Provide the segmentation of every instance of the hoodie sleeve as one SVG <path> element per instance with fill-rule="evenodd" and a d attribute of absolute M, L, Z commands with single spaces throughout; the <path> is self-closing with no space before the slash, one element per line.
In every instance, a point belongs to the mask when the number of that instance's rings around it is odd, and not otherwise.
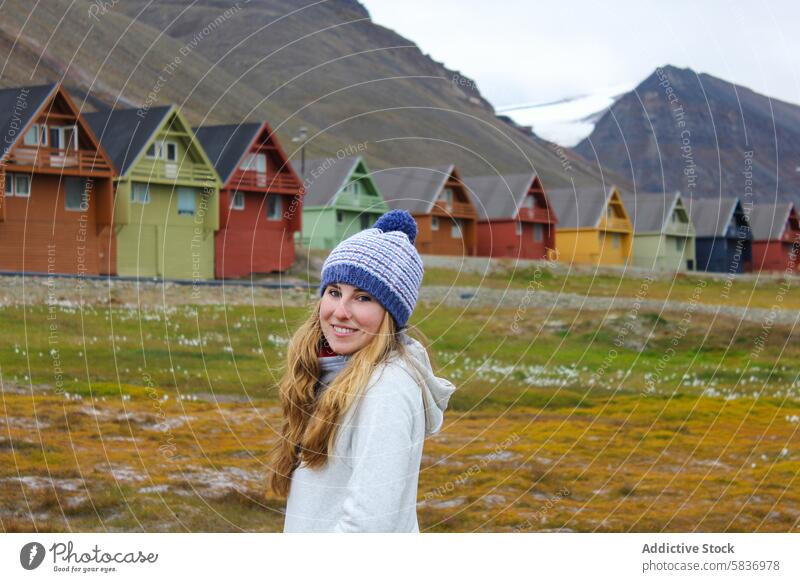
<path fill-rule="evenodd" d="M 342 517 L 334 528 L 334 532 L 380 532 L 395 531 L 400 512 L 416 511 L 416 490 L 413 495 L 413 507 L 403 507 L 403 499 L 408 498 L 407 489 L 412 481 L 416 483 L 419 468 L 415 462 L 420 456 L 424 431 L 414 429 L 425 419 L 420 388 L 405 371 L 388 366 L 377 382 L 370 386 L 358 403 L 358 411 L 353 417 L 351 449 L 353 468 L 347 487 L 347 495 L 342 508 Z"/>

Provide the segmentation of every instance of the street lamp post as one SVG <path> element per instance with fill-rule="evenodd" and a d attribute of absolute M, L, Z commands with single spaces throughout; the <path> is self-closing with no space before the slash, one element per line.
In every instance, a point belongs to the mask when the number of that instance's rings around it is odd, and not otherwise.
<path fill-rule="evenodd" d="M 305 179 L 305 145 L 307 138 L 307 129 L 304 125 L 299 128 L 299 134 L 291 139 L 295 143 L 300 143 L 301 161 L 301 176 Z"/>

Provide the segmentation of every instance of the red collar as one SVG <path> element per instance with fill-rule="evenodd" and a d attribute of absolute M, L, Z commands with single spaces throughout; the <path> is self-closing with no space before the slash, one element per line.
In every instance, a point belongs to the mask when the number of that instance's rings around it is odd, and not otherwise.
<path fill-rule="evenodd" d="M 340 355 L 332 350 L 327 342 L 323 342 L 318 351 L 318 357 L 330 357 L 336 356 Z"/>

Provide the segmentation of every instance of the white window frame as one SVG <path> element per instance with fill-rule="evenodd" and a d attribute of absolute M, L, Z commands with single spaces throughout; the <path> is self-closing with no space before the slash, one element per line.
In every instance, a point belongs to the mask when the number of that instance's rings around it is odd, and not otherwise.
<path fill-rule="evenodd" d="M 431 225 L 431 230 L 434 231 L 438 231 L 439 229 L 439 217 L 437 216 L 432 216 Z"/>
<path fill-rule="evenodd" d="M 23 174 L 14 174 L 15 178 L 14 183 L 14 195 L 17 197 L 29 198 L 31 193 L 31 177 L 27 175 Z M 27 183 L 27 188 L 25 192 L 21 193 L 19 186 L 20 180 L 25 180 Z"/>
<path fill-rule="evenodd" d="M 233 194 L 231 198 L 230 208 L 233 210 L 244 210 L 245 206 L 245 197 L 244 192 L 236 190 Z"/>
<path fill-rule="evenodd" d="M 439 201 L 444 201 L 447 209 L 452 211 L 454 195 L 453 189 L 445 186 L 440 194 Z"/>
<path fill-rule="evenodd" d="M 239 167 L 241 171 L 251 171 L 260 174 L 267 174 L 267 157 L 265 152 L 250 152 L 245 155 Z M 259 168 L 262 164 L 258 163 L 263 159 L 263 170 Z"/>
<path fill-rule="evenodd" d="M 145 158 L 153 160 L 161 160 L 169 162 L 176 162 L 178 157 L 178 142 L 174 140 L 165 140 L 155 140 L 148 147 L 145 153 Z M 169 146 L 172 146 L 174 150 L 174 158 L 170 158 L 168 155 L 169 150 Z M 151 149 L 153 150 L 153 154 L 150 153 Z"/>
<path fill-rule="evenodd" d="M 136 182 L 131 183 L 131 202 L 135 204 L 150 204 L 150 186 L 148 183 Z M 137 186 L 144 189 L 144 197 L 137 196 Z"/>
<path fill-rule="evenodd" d="M 60 147 L 61 143 L 65 141 L 65 135 L 67 130 L 72 130 L 71 137 L 72 135 L 72 146 L 73 150 L 78 150 L 78 128 L 76 123 L 72 125 L 58 126 L 48 126 L 48 134 L 52 131 L 56 131 L 58 136 L 59 144 L 53 144 L 52 141 L 48 135 L 48 140 L 52 148 L 61 151 L 65 151 L 69 149 L 69 144 L 65 144 L 66 147 Z"/>
<path fill-rule="evenodd" d="M 515 232 L 516 236 L 520 237 L 523 233 L 523 229 L 522 222 L 520 221 L 516 221 L 515 224 Z"/>
<path fill-rule="evenodd" d="M 32 125 L 28 130 L 23 137 L 23 145 L 28 146 L 46 146 L 48 139 L 47 128 L 46 124 L 37 124 Z M 33 131 L 36 138 L 35 143 L 28 143 L 28 137 Z"/>
<path fill-rule="evenodd" d="M 83 178 L 70 176 L 65 178 L 65 211 L 71 211 L 84 212 L 88 210 L 88 200 L 84 206 L 84 204 L 87 198 L 86 194 L 87 186 L 87 181 Z M 77 180 L 80 184 L 80 191 L 78 206 L 70 206 L 69 193 L 69 184 Z"/>
<path fill-rule="evenodd" d="M 458 239 L 463 239 L 463 232 L 460 221 L 458 219 L 454 219 L 451 224 L 451 238 Z"/>
<path fill-rule="evenodd" d="M 282 196 L 273 194 L 268 196 L 267 201 L 267 220 L 278 221 L 282 220 L 283 204 Z"/>
<path fill-rule="evenodd" d="M 177 212 L 179 216 L 194 216 L 197 211 L 197 189 L 192 187 L 177 187 Z M 187 200 L 191 200 L 191 204 L 191 208 L 188 208 Z"/>

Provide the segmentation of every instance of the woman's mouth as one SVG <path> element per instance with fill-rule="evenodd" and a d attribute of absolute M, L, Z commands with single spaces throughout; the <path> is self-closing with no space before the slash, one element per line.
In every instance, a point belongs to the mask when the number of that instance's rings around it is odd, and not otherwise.
<path fill-rule="evenodd" d="M 357 329 L 341 326 L 336 325 L 332 325 L 332 328 L 335 334 L 339 337 L 345 337 L 353 334 L 357 332 Z"/>

